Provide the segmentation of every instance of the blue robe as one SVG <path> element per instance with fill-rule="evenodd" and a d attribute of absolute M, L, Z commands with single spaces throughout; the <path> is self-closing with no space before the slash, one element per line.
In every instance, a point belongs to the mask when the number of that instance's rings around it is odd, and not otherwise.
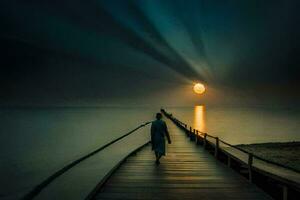
<path fill-rule="evenodd" d="M 165 155 L 165 135 L 168 134 L 167 126 L 165 122 L 161 120 L 156 120 L 152 122 L 151 129 L 151 136 L 152 150 L 153 150 L 161 155 Z"/>

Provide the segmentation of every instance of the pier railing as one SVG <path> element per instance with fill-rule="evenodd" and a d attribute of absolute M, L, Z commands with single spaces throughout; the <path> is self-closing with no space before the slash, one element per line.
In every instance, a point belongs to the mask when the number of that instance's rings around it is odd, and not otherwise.
<path fill-rule="evenodd" d="M 152 122 L 147 122 L 145 123 L 140 125 L 134 129 L 123 135 L 102 146 L 72 162 L 66 165 L 48 177 L 43 181 L 39 184 L 35 186 L 32 190 L 23 197 L 22 200 L 29 200 L 33 199 L 45 188 L 52 182 L 57 178 L 78 164 L 98 153 L 100 152 L 111 145 L 123 139 L 132 134 L 141 128 L 145 127 L 146 126 Z M 148 141 L 142 145 L 131 151 L 123 158 L 105 175 L 97 186 L 90 193 L 86 198 L 86 199 L 90 199 L 98 189 L 102 187 L 102 186 L 112 174 L 127 158 L 133 154 L 134 154 L 142 148 L 150 143 L 150 141 Z"/>
<path fill-rule="evenodd" d="M 162 113 L 184 131 L 187 137 L 188 137 L 198 145 L 202 145 L 203 148 L 211 153 L 215 158 L 242 175 L 247 178 L 250 182 L 255 184 L 261 188 L 275 199 L 289 200 L 298 199 L 300 195 L 300 175 L 299 171 L 287 167 L 260 157 L 249 152 L 243 149 L 224 141 L 217 137 L 195 129 L 185 123 L 180 121 L 171 114 L 162 109 Z"/>

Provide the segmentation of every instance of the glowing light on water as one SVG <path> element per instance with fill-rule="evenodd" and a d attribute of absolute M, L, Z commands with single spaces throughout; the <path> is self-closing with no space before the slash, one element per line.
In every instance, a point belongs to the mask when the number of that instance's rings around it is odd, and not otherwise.
<path fill-rule="evenodd" d="M 199 105 L 194 107 L 194 125 L 195 129 L 200 131 L 202 132 L 206 132 L 206 128 L 205 113 L 205 106 L 203 105 Z"/>

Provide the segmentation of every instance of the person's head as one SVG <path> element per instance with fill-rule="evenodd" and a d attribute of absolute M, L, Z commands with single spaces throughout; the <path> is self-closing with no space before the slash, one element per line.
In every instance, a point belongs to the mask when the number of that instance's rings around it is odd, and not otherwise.
<path fill-rule="evenodd" d="M 161 113 L 157 113 L 156 115 L 156 119 L 159 120 L 162 118 L 162 114 Z"/>

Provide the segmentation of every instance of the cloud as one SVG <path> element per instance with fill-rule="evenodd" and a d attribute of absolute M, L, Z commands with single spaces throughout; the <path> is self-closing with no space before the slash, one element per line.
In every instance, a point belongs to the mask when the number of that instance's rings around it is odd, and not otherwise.
<path fill-rule="evenodd" d="M 102 102 L 117 101 L 122 99 L 126 102 L 133 101 L 138 98 L 142 101 L 154 101 L 148 96 L 165 99 L 166 91 L 178 88 L 186 88 L 196 81 L 201 81 L 217 90 L 240 91 L 252 91 L 258 88 L 291 88 L 290 85 L 299 86 L 298 74 L 299 70 L 299 27 L 297 23 L 298 15 L 294 1 L 232 1 L 216 2 L 205 0 L 191 0 L 187 2 L 180 0 L 169 0 L 161 1 L 151 0 L 139 1 L 104 0 L 87 2 L 77 1 L 5 1 L 1 2 L 1 17 L 3 22 L 0 35 L 2 60 L 1 87 L 1 102 L 35 103 L 84 102 L 82 101 Z M 276 92 L 268 94 L 276 96 Z"/>

